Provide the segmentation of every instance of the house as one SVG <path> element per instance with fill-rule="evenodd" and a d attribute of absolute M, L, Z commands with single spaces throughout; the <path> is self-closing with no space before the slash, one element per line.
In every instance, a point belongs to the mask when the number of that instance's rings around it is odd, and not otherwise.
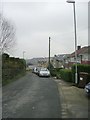
<path fill-rule="evenodd" d="M 70 54 L 66 54 L 65 56 L 64 54 L 63 60 L 63 64 L 64 68 L 69 68 L 70 58 Z"/>
<path fill-rule="evenodd" d="M 80 64 L 90 64 L 90 58 L 89 60 L 90 56 L 90 52 L 89 54 L 90 48 L 90 46 L 86 46 L 81 48 L 81 46 L 78 46 L 77 53 L 77 63 Z M 64 59 L 65 63 L 65 65 L 64 63 L 66 69 L 67 68 L 71 68 L 72 65 L 75 64 L 76 60 L 75 62 L 75 52 L 72 53 L 68 56 L 65 58 L 64 57 L 65 61 Z"/>
<path fill-rule="evenodd" d="M 64 66 L 64 56 L 67 54 L 62 54 L 58 55 L 54 55 L 53 62 L 54 63 L 52 63 L 54 68 L 63 68 Z"/>
<path fill-rule="evenodd" d="M 48 58 L 41 58 L 39 59 L 38 60 L 38 66 L 41 67 L 47 67 L 48 65 Z"/>

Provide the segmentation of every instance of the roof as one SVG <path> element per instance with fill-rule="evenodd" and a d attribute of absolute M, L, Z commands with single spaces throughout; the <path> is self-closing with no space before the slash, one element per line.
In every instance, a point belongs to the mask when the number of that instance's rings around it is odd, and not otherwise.
<path fill-rule="evenodd" d="M 78 51 L 77 49 L 77 55 L 81 55 L 85 53 L 88 53 L 90 50 L 90 46 L 86 46 L 82 48 L 81 47 Z M 74 57 L 75 56 L 75 52 L 73 52 L 70 56 L 70 57 Z"/>
<path fill-rule="evenodd" d="M 67 54 L 61 54 L 59 55 L 55 55 L 54 58 L 58 61 L 62 61 L 63 59 Z"/>

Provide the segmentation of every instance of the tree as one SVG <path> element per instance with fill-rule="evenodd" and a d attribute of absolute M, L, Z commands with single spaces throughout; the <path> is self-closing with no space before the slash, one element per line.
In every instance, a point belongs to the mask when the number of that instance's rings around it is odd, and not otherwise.
<path fill-rule="evenodd" d="M 14 45 L 15 41 L 15 30 L 14 26 L 9 22 L 11 21 L 6 20 L 2 15 L 1 13 L 0 16 L 0 50 L 3 54 L 5 50 L 6 51 L 12 47 Z"/>

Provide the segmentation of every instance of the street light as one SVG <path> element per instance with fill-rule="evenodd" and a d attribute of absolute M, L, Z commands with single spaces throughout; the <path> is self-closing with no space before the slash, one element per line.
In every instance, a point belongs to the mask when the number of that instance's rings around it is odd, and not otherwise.
<path fill-rule="evenodd" d="M 50 40 L 51 38 L 49 36 L 49 71 L 50 69 Z"/>
<path fill-rule="evenodd" d="M 65 2 L 69 3 L 73 3 L 74 15 L 74 23 L 75 35 L 75 64 L 76 62 L 75 66 L 76 64 L 75 69 L 75 82 L 77 85 L 77 76 L 78 78 L 77 73 L 77 41 L 76 28 L 76 20 L 75 7 L 75 1 L 72 0 L 72 1 L 69 0 Z"/>
<path fill-rule="evenodd" d="M 24 55 L 25 51 L 23 51 L 23 58 L 24 60 Z"/>
<path fill-rule="evenodd" d="M 73 1 L 68 0 L 65 2 L 70 3 L 75 3 L 75 1 L 71 0 Z"/>
<path fill-rule="evenodd" d="M 23 59 L 25 62 L 25 70 L 27 68 L 27 64 L 25 58 L 24 57 L 24 53 L 25 55 L 26 51 L 23 51 Z"/>

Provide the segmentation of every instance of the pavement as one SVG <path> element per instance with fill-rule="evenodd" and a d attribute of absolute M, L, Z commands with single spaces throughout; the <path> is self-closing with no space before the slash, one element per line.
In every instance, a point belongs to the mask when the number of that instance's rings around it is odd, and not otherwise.
<path fill-rule="evenodd" d="M 62 104 L 61 103 L 62 113 L 62 118 L 87 118 L 89 117 L 88 106 L 89 100 L 85 93 L 84 89 L 83 88 L 79 88 L 74 85 L 71 83 L 69 83 L 59 79 L 55 79 L 55 80 L 57 83 L 60 96 L 60 101 Z"/>

